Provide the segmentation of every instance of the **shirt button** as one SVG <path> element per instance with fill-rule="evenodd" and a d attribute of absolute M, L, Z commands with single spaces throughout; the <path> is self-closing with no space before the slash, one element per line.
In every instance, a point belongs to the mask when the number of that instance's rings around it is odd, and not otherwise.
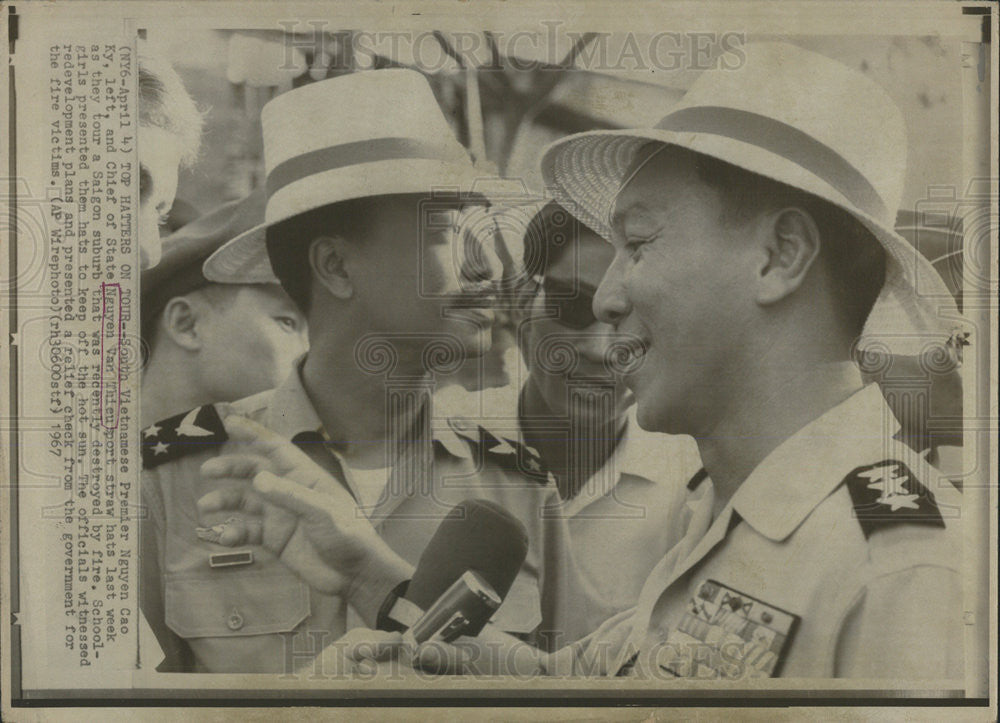
<path fill-rule="evenodd" d="M 233 631 L 236 631 L 242 628 L 244 624 L 244 619 L 238 610 L 234 608 L 227 618 L 226 622 L 229 629 Z"/>

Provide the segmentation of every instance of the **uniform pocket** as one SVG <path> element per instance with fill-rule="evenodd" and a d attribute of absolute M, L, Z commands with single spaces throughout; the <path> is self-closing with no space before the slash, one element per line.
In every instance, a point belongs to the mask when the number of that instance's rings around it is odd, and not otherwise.
<path fill-rule="evenodd" d="M 286 570 L 220 570 L 207 574 L 203 572 L 167 575 L 165 581 L 165 620 L 168 627 L 183 638 L 248 636 L 293 631 L 310 613 L 309 587 Z"/>

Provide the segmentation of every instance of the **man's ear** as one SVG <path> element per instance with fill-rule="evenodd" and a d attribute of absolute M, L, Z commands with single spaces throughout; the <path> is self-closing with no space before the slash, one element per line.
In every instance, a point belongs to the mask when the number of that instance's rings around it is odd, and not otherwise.
<path fill-rule="evenodd" d="M 326 236 L 314 239 L 309 248 L 309 262 L 315 278 L 330 294 L 339 299 L 350 299 L 354 294 L 353 282 L 345 264 L 345 254 L 347 243 L 343 238 Z"/>
<path fill-rule="evenodd" d="M 801 286 L 820 251 L 821 240 L 817 225 L 809 213 L 797 207 L 788 207 L 774 213 L 766 214 L 762 219 L 763 260 L 759 268 L 756 301 L 762 305 L 773 304 L 790 295 Z"/>
<path fill-rule="evenodd" d="M 163 310 L 161 318 L 162 333 L 168 337 L 177 345 L 189 351 L 198 351 L 203 344 L 197 328 L 198 316 L 198 307 L 187 297 L 181 296 L 170 299 Z"/>

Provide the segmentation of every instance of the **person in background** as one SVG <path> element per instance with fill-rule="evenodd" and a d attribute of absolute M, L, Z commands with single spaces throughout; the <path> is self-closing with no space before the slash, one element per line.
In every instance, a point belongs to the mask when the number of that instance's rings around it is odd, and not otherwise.
<path fill-rule="evenodd" d="M 513 406 L 523 443 L 536 450 L 559 489 L 558 500 L 545 514 L 566 518 L 571 544 L 561 553 L 545 595 L 542 646 L 551 650 L 574 642 L 597 628 L 604 620 L 633 605 L 652 568 L 681 537 L 692 508 L 685 504 L 686 486 L 702 466 L 692 437 L 645 432 L 635 421 L 632 393 L 623 385 L 619 358 L 625 342 L 610 325 L 595 318 L 592 308 L 593 296 L 615 253 L 611 245 L 553 201 L 544 207 L 531 219 L 524 238 L 524 270 L 527 280 L 518 286 L 518 318 L 520 349 L 528 373 Z M 712 485 L 705 481 L 698 494 L 705 494 Z"/>
<path fill-rule="evenodd" d="M 139 241 L 140 269 L 151 268 L 159 262 L 161 254 L 160 226 L 164 224 L 173 205 L 177 189 L 179 169 L 193 163 L 198 155 L 203 119 L 194 102 L 186 91 L 176 71 L 163 59 L 147 53 L 140 48 L 138 60 L 139 125 L 138 144 L 139 166 L 139 211 L 136 232 Z"/>
<path fill-rule="evenodd" d="M 141 397 L 143 426 L 203 404 L 232 401 L 272 388 L 289 375 L 294 361 L 308 349 L 306 322 L 301 312 L 277 283 L 227 284 L 209 282 L 202 273 L 202 264 L 219 246 L 263 221 L 265 196 L 261 190 L 241 200 L 230 202 L 194 221 L 164 239 L 162 260 L 156 267 L 142 271 L 140 316 L 146 361 L 142 381 Z"/>
<path fill-rule="evenodd" d="M 278 283 L 226 284 L 209 282 L 201 272 L 205 259 L 226 242 L 263 221 L 264 195 L 261 191 L 239 201 L 230 202 L 196 220 L 164 239 L 161 263 L 142 272 L 140 313 L 144 362 L 140 400 L 145 452 L 156 454 L 154 435 L 148 433 L 154 422 L 202 405 L 236 400 L 274 387 L 290 373 L 296 359 L 307 351 L 307 331 L 304 317 Z M 164 587 L 155 539 L 144 526 L 140 567 L 142 610 L 167 659 L 166 671 L 183 668 L 186 652 L 183 642 L 164 626 L 163 602 L 156 593 Z M 186 510 L 180 505 L 164 514 L 183 516 Z"/>

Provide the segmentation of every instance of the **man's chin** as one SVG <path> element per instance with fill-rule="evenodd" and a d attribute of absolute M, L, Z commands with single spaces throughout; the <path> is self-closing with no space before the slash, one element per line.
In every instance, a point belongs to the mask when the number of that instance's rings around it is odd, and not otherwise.
<path fill-rule="evenodd" d="M 160 261 L 162 248 L 159 243 L 153 243 L 151 244 L 140 244 L 140 269 L 142 270 L 151 268 L 157 265 Z"/>
<path fill-rule="evenodd" d="M 477 332 L 473 334 L 464 334 L 460 337 L 463 351 L 468 358 L 479 358 L 489 353 L 492 347 L 492 334 L 490 330 L 486 329 Z"/>
<path fill-rule="evenodd" d="M 636 411 L 635 413 L 636 421 L 641 428 L 647 431 L 654 432 L 666 432 L 665 426 L 663 422 L 664 415 L 660 405 L 655 404 L 655 400 L 649 399 L 636 392 L 635 397 Z"/>

